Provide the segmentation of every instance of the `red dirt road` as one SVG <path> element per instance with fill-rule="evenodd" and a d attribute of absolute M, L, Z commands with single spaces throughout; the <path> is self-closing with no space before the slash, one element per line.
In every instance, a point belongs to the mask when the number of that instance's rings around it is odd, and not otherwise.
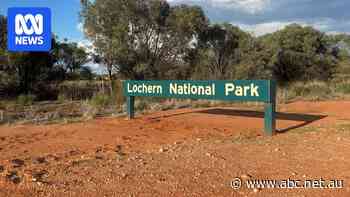
<path fill-rule="evenodd" d="M 350 196 L 350 109 L 350 101 L 332 101 L 330 102 L 297 102 L 285 105 L 279 105 L 277 127 L 280 133 L 272 138 L 263 135 L 263 113 L 241 108 L 180 109 L 144 115 L 130 121 L 123 118 L 104 118 L 81 123 L 48 125 L 39 126 L 35 125 L 0 126 L 0 165 L 4 167 L 3 172 L 0 167 L 0 196 Z M 307 179 L 344 180 L 344 187 L 340 189 L 262 189 L 256 190 L 244 188 L 235 190 L 230 187 L 230 181 L 243 175 L 243 179 L 288 179 L 303 180 Z"/>

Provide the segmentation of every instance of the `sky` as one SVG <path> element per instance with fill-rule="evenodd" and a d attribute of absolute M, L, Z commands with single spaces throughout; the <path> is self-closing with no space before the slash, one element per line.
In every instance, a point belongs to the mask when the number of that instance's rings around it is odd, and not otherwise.
<path fill-rule="evenodd" d="M 194 5 L 200 5 L 204 10 L 211 21 L 216 23 L 225 22 L 229 22 L 255 34 L 257 36 L 273 32 L 282 28 L 286 25 L 293 23 L 297 23 L 305 25 L 311 25 L 320 30 L 330 33 L 350 33 L 350 0 L 167 0 L 172 4 L 177 4 L 182 3 Z M 79 18 L 80 4 L 80 0 L 0 0 L 0 14 L 6 15 L 8 7 L 22 6 L 43 7 L 47 7 L 51 8 L 53 17 L 53 24 L 52 28 L 54 33 L 58 35 L 60 40 L 67 38 L 72 41 L 84 41 L 85 39 L 81 29 L 82 26 Z"/>
<path fill-rule="evenodd" d="M 82 47 L 87 48 L 91 45 L 82 32 L 82 27 L 79 15 L 81 9 L 80 4 L 80 0 L 0 0 L 0 15 L 7 15 L 7 9 L 10 7 L 48 7 L 51 9 L 52 17 L 52 31 L 58 36 L 59 40 L 67 39 L 70 41 L 76 42 Z M 90 62 L 86 65 L 90 67 L 95 71 L 100 73 L 103 72 L 102 67 L 96 64 Z"/>
<path fill-rule="evenodd" d="M 298 23 L 302 25 L 310 25 L 315 28 L 330 34 L 345 33 L 350 34 L 350 0 L 168 0 L 169 3 L 173 5 L 184 3 L 184 4 L 197 5 L 201 6 L 211 21 L 215 23 L 227 22 L 238 26 L 254 35 L 259 36 L 279 30 L 291 23 Z M 89 46 L 89 43 L 82 32 L 82 26 L 79 19 L 80 5 L 80 0 L 0 0 L 0 14 L 7 15 L 7 7 L 47 7 L 51 8 L 52 14 L 52 28 L 54 33 L 62 40 L 66 38 L 71 41 L 77 42 L 84 47 Z M 91 67 L 97 67 L 97 65 L 90 64 Z"/>
<path fill-rule="evenodd" d="M 0 0 L 0 14 L 7 15 L 7 9 L 10 7 L 47 7 L 51 8 L 52 16 L 52 24 L 53 22 L 52 28 L 53 32 L 59 36 L 59 39 L 64 40 L 62 39 L 67 38 L 70 40 L 75 41 L 79 41 L 84 39 L 83 33 L 78 29 L 79 20 L 80 2 L 79 0 Z"/>
<path fill-rule="evenodd" d="M 169 0 L 167 1 L 173 4 L 183 3 L 201 6 L 209 17 L 212 22 L 228 22 L 241 27 L 243 29 L 252 33 L 257 36 L 276 31 L 292 23 L 298 23 L 302 25 L 310 25 L 320 30 L 331 34 L 340 33 L 350 33 L 350 14 L 349 10 L 350 6 L 350 0 Z"/>

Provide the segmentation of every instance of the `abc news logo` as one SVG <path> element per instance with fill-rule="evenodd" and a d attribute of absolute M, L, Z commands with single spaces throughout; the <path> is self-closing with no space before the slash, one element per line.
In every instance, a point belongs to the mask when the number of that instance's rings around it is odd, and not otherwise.
<path fill-rule="evenodd" d="M 8 49 L 11 51 L 49 51 L 51 48 L 51 13 L 49 8 L 9 8 L 8 13 Z"/>
<path fill-rule="evenodd" d="M 39 14 L 38 14 L 34 16 L 30 14 L 28 14 L 24 16 L 21 14 L 17 14 L 15 17 L 15 31 L 17 36 L 16 37 L 16 45 L 31 45 L 35 44 L 42 45 L 44 41 L 44 40 L 43 36 L 39 36 L 43 34 L 43 15 Z M 27 21 L 29 21 L 31 25 L 32 26 L 27 27 Z"/>

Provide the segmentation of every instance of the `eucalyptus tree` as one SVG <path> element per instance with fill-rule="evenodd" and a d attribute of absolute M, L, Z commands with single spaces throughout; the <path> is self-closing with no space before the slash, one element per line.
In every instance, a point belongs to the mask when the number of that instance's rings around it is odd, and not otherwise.
<path fill-rule="evenodd" d="M 241 30 L 237 27 L 230 24 L 215 24 L 208 27 L 205 32 L 202 33 L 199 40 L 200 44 L 200 58 L 197 69 L 204 71 L 204 78 L 219 79 L 224 79 L 231 76 L 232 77 L 235 67 L 242 60 L 244 56 L 244 49 L 249 39 L 249 35 Z"/>
<path fill-rule="evenodd" d="M 5 67 L 8 63 L 7 50 L 6 52 L 7 44 L 7 21 L 5 16 L 0 15 L 0 69 Z"/>
<path fill-rule="evenodd" d="M 268 36 L 266 46 L 272 47 L 273 55 L 271 59 L 271 63 L 273 66 L 273 71 L 276 77 L 282 82 L 286 82 L 298 80 L 313 80 L 317 79 L 322 80 L 327 80 L 331 78 L 337 61 L 335 55 L 329 50 L 329 42 L 327 42 L 327 35 L 311 27 L 305 27 L 295 24 L 293 24 L 286 27 L 286 28 Z"/>
<path fill-rule="evenodd" d="M 57 64 L 61 65 L 67 74 L 76 74 L 80 69 L 83 65 L 89 61 L 89 55 L 85 50 L 84 48 L 78 46 L 78 44 L 74 42 L 59 42 L 61 43 L 57 43 L 57 49 L 56 53 L 57 57 Z"/>
<path fill-rule="evenodd" d="M 171 78 L 179 71 L 178 66 L 183 64 L 186 54 L 196 45 L 196 41 L 200 32 L 207 26 L 208 21 L 203 12 L 199 7 L 181 5 L 172 7 L 165 0 L 98 0 L 94 1 L 82 0 L 83 10 L 81 14 L 86 36 L 92 41 L 96 49 L 97 60 L 106 66 L 111 80 L 113 76 L 113 71 L 117 72 L 127 78 L 140 79 Z"/>

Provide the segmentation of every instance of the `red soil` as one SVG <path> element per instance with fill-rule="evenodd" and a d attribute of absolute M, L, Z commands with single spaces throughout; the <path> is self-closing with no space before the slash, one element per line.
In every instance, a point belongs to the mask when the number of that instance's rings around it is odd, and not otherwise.
<path fill-rule="evenodd" d="M 49 196 L 211 196 L 350 196 L 350 151 L 350 101 L 332 101 L 330 102 L 297 102 L 279 106 L 277 126 L 280 133 L 271 138 L 264 135 L 263 128 L 263 114 L 259 112 L 234 108 L 185 109 L 160 112 L 139 116 L 134 121 L 123 118 L 105 118 L 74 124 L 0 126 L 0 165 L 4 167 L 4 171 L 0 173 L 0 196 Z M 263 189 L 255 192 L 251 189 L 233 190 L 230 186 L 230 180 L 248 173 L 252 178 L 271 179 L 341 179 L 345 181 L 345 189 Z M 9 178 L 10 171 L 16 171 L 21 181 L 15 185 Z M 43 180 L 33 180 L 36 171 L 45 171 Z M 13 159 L 18 159 L 25 162 L 18 167 L 14 167 Z M 44 158 L 45 162 L 36 162 L 38 157 Z"/>

